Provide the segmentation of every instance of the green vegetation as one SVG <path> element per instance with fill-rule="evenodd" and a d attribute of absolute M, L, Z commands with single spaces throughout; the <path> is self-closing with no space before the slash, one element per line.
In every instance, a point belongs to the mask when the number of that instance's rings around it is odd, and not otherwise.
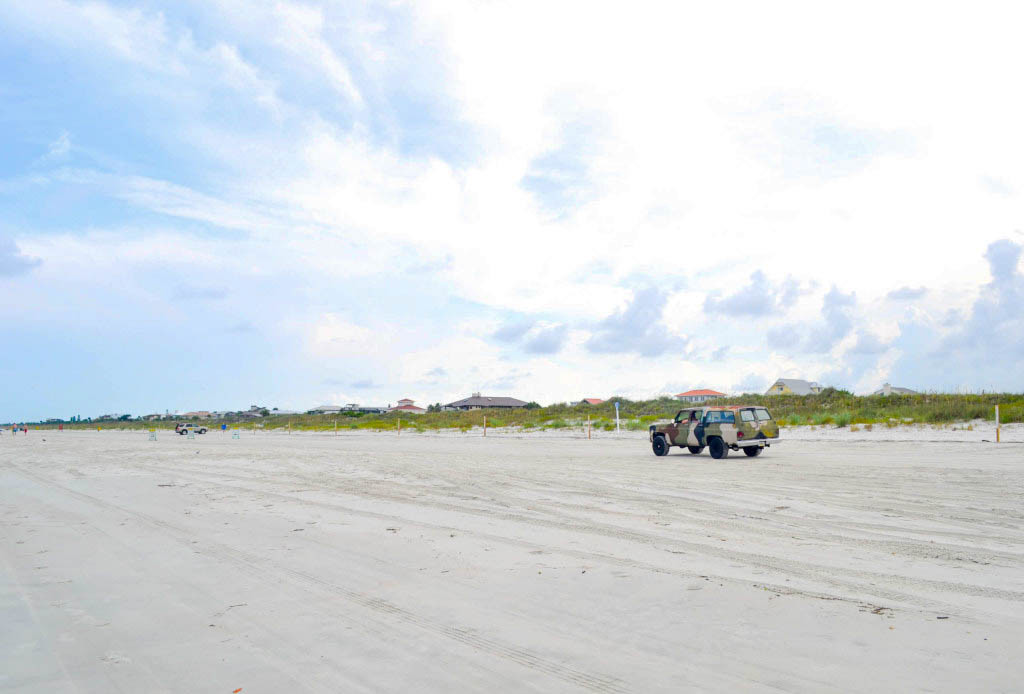
<path fill-rule="evenodd" d="M 418 415 L 395 413 L 356 416 L 334 415 L 273 415 L 255 420 L 210 420 L 201 422 L 213 432 L 226 422 L 229 429 L 300 430 L 330 431 L 336 427 L 346 430 L 395 431 L 401 419 L 403 429 L 418 431 L 449 429 L 465 431 L 481 426 L 486 415 L 489 428 L 518 427 L 533 429 L 586 429 L 588 414 L 594 430 L 614 431 L 614 401 L 619 400 L 623 431 L 645 430 L 654 421 L 672 418 L 683 406 L 677 401 L 669 398 L 642 401 L 613 398 L 598 406 L 558 404 L 519 410 L 434 411 Z M 859 397 L 844 391 L 827 389 L 820 394 L 806 396 L 786 395 L 772 396 L 746 395 L 720 400 L 717 405 L 765 405 L 782 424 L 789 426 L 814 425 L 857 426 L 869 431 L 874 423 L 892 427 L 910 423 L 946 424 L 977 419 L 994 420 L 994 404 L 999 404 L 1001 422 L 1024 422 L 1024 394 L 926 394 Z M 122 421 L 64 423 L 65 429 L 93 429 L 97 427 L 140 430 L 173 429 L 175 421 L 167 420 L 156 422 Z M 56 424 L 42 424 L 43 428 L 56 428 Z"/>

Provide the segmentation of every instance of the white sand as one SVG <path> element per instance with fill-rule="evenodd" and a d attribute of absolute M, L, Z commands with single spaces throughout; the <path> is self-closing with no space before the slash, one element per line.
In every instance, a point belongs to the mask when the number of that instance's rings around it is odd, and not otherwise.
<path fill-rule="evenodd" d="M 754 460 L 734 454 L 724 461 L 678 453 L 656 459 L 640 433 L 587 441 L 549 436 L 503 437 L 242 434 L 240 441 L 219 432 L 192 440 L 164 433 L 151 443 L 144 432 L 36 432 L 0 442 L 0 691 L 266 692 L 635 691 L 1019 691 L 1024 671 L 1024 446 L 1017 444 L 825 441 L 788 441 Z"/>

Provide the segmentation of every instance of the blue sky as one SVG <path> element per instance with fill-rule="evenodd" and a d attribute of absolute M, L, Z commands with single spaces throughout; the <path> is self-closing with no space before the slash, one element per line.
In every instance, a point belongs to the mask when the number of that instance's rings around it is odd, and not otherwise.
<path fill-rule="evenodd" d="M 101 414 L 244 408 L 253 403 L 304 410 L 323 403 L 445 402 L 478 390 L 545 402 L 619 394 L 639 398 L 704 386 L 728 391 L 761 390 L 778 376 L 803 377 L 865 393 L 885 382 L 925 390 L 1024 390 L 1024 133 L 1024 100 L 1015 83 L 1017 10 L 984 3 L 968 17 L 929 6 L 927 33 L 916 10 L 869 2 L 839 20 L 817 4 L 724 3 L 710 8 L 639 2 L 628 9 L 580 3 L 370 2 L 125 2 L 43 0 L 0 7 L 0 421 Z"/>

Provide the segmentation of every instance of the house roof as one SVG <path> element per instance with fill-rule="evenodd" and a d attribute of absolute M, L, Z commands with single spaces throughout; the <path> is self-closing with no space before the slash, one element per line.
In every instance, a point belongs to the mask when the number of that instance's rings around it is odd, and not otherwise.
<path fill-rule="evenodd" d="M 917 391 L 908 388 L 892 386 L 888 383 L 885 383 L 882 388 L 873 392 L 873 395 L 883 395 L 892 393 L 899 394 L 917 394 Z"/>
<path fill-rule="evenodd" d="M 335 405 L 322 405 L 314 408 L 312 411 L 321 411 L 338 410 L 342 409 L 341 406 Z"/>
<path fill-rule="evenodd" d="M 474 395 L 448 404 L 447 407 L 522 407 L 526 405 L 526 402 L 510 397 L 496 397 Z"/>
<path fill-rule="evenodd" d="M 718 391 L 706 389 L 697 389 L 677 394 L 675 397 L 694 396 L 725 396 L 726 394 Z"/>
<path fill-rule="evenodd" d="M 582 402 L 593 405 L 600 404 L 606 401 L 602 399 L 596 398 L 583 398 Z"/>
<path fill-rule="evenodd" d="M 420 407 L 410 404 L 404 404 L 390 408 L 393 412 L 394 410 L 415 411 L 422 412 L 426 411 L 425 408 Z"/>
<path fill-rule="evenodd" d="M 805 395 L 812 394 L 812 387 L 820 387 L 817 382 L 810 381 L 799 379 L 794 379 L 780 378 L 774 383 L 776 385 L 781 383 L 788 387 L 794 394 L 801 395 Z"/>

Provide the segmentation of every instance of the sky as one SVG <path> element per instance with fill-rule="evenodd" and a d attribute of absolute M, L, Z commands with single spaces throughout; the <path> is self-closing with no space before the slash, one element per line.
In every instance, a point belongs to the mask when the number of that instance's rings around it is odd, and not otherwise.
<path fill-rule="evenodd" d="M 0 421 L 122 413 L 246 409 L 253 404 L 305 411 L 320 404 L 446 403 L 477 391 L 548 403 L 614 395 L 642 398 L 706 387 L 733 393 L 764 391 L 777 377 L 803 378 L 865 394 L 885 383 L 927 391 L 1024 391 L 1024 90 L 1018 89 L 1023 11 L 1014 3 L 861 3 L 844 7 L 816 2 L 627 3 L 429 0 L 346 3 L 179 0 L 174 3 L 36 0 L 0 4 Z"/>

